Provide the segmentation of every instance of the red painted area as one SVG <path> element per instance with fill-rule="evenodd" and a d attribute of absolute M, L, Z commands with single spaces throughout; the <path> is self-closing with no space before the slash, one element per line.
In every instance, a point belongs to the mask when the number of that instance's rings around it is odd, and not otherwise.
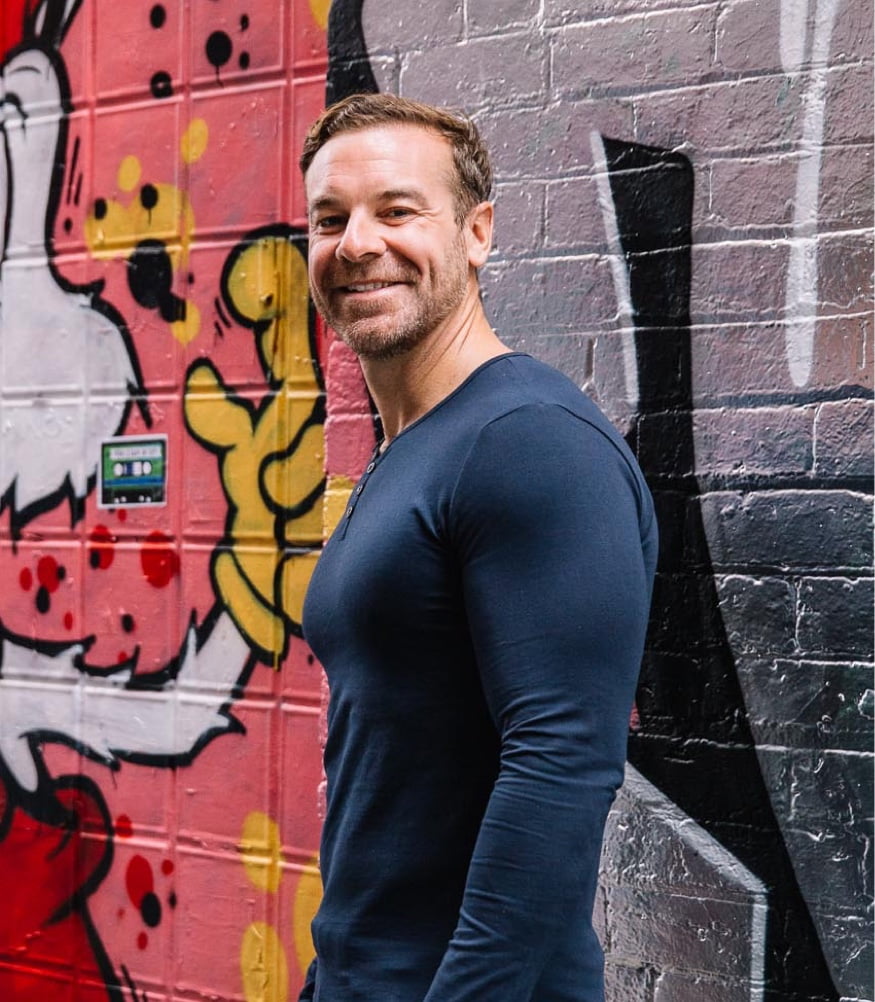
<path fill-rule="evenodd" d="M 35 0 L 5 0 L 0 7 L 0 56 L 12 48 L 22 40 L 24 19 L 27 11 L 32 11 L 36 5 Z"/>
<path fill-rule="evenodd" d="M 49 593 L 53 593 L 57 590 L 64 575 L 63 569 L 54 557 L 48 555 L 40 558 L 37 567 L 37 580 Z"/>
<path fill-rule="evenodd" d="M 157 530 L 150 533 L 141 550 L 140 556 L 143 573 L 150 584 L 158 588 L 166 587 L 179 572 L 179 558 L 171 543 L 170 539 L 162 532 Z"/>
<path fill-rule="evenodd" d="M 97 524 L 90 534 L 90 540 L 89 555 L 92 568 L 106 570 L 112 565 L 114 556 L 113 546 L 114 536 L 106 526 Z"/>
<path fill-rule="evenodd" d="M 120 838 L 129 838 L 133 836 L 133 825 L 130 817 L 125 814 L 121 814 L 116 818 L 115 825 L 115 833 Z"/>
<path fill-rule="evenodd" d="M 29 567 L 23 567 L 19 574 L 19 583 L 21 588 L 25 591 L 31 590 L 33 583 L 33 574 Z"/>
<path fill-rule="evenodd" d="M 74 625 L 74 617 L 72 613 L 68 611 L 64 615 L 63 621 L 65 629 L 72 630 Z"/>
<path fill-rule="evenodd" d="M 130 859 L 126 870 L 125 879 L 126 889 L 129 897 L 134 906 L 139 909 L 145 896 L 153 892 L 154 884 L 152 869 L 147 860 L 141 855 L 137 854 Z"/>
<path fill-rule="evenodd" d="M 161 866 L 161 870 L 164 875 L 171 875 L 174 871 L 174 863 L 170 860 L 163 860 Z"/>
<path fill-rule="evenodd" d="M 148 934 L 142 931 L 137 935 L 137 945 L 138 949 L 143 950 L 147 948 L 149 940 L 148 938 Z"/>
<path fill-rule="evenodd" d="M 53 822 L 41 821 L 7 802 L 8 791 L 0 782 L 0 884 L 4 901 L 0 913 L 0 998 L 6 1002 L 73 1002 L 80 999 L 109 1001 L 105 988 L 74 995 L 63 988 L 85 980 L 100 986 L 108 972 L 102 968 L 89 934 L 90 922 L 84 912 L 91 882 L 107 860 L 109 841 L 84 834 L 103 829 L 103 815 L 97 800 L 84 789 L 56 789 L 52 795 L 61 811 Z M 72 903 L 80 894 L 87 895 L 77 904 Z"/>

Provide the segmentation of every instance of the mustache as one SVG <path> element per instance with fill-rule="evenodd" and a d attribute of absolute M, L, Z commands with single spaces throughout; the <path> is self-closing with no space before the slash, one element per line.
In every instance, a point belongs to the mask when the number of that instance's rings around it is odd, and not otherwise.
<path fill-rule="evenodd" d="M 353 268 L 344 267 L 340 269 L 332 270 L 330 277 L 330 285 L 335 288 L 357 284 L 374 283 L 407 283 L 415 281 L 418 277 L 413 271 L 394 269 L 387 272 L 384 267 L 379 269 Z"/>

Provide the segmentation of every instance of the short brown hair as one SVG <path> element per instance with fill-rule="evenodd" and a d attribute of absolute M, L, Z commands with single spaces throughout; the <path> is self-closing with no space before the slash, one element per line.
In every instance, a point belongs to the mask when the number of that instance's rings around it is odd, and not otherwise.
<path fill-rule="evenodd" d="M 324 111 L 307 132 L 299 165 L 304 176 L 316 154 L 331 138 L 340 133 L 387 125 L 411 125 L 431 130 L 446 138 L 451 145 L 455 174 L 452 179 L 458 220 L 462 223 L 473 207 L 489 199 L 492 187 L 492 167 L 488 151 L 473 121 L 463 113 L 422 103 L 390 94 L 354 94 L 332 105 Z"/>

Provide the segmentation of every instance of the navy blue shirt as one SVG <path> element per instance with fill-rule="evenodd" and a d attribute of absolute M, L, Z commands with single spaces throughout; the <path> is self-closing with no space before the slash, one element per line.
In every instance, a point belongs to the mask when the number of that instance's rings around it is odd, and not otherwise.
<path fill-rule="evenodd" d="M 605 817 L 623 776 L 628 722 L 641 658 L 656 556 L 656 527 L 651 499 L 631 452 L 604 416 L 566 377 L 526 355 L 508 354 L 485 363 L 448 397 L 397 436 L 369 466 L 314 571 L 304 610 L 304 634 L 326 670 L 330 687 L 325 764 L 329 794 L 320 855 L 325 895 L 312 927 L 317 955 L 301 997 L 319 1002 L 602 1002 L 604 961 L 591 921 Z"/>

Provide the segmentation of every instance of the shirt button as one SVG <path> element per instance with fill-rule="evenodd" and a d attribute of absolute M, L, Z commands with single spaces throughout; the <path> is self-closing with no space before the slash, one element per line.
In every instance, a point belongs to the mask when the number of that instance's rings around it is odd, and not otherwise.
<path fill-rule="evenodd" d="M 362 493 L 363 487 L 361 484 L 356 487 L 356 491 L 355 492 L 357 495 Z"/>
<path fill-rule="evenodd" d="M 348 518 L 352 516 L 353 511 L 353 507 L 351 506 L 347 509 L 346 514 L 347 519 Z"/>
<path fill-rule="evenodd" d="M 375 464 L 376 463 L 372 462 L 367 466 L 366 471 L 368 473 L 372 473 L 375 468 Z"/>

